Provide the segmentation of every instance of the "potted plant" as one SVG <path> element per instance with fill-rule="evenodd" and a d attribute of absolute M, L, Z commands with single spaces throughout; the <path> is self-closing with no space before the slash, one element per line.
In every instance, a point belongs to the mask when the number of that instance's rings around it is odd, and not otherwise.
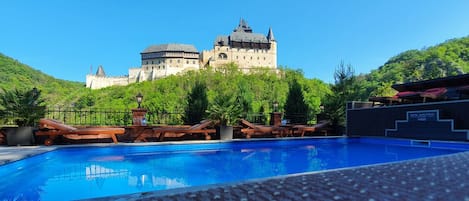
<path fill-rule="evenodd" d="M 216 98 L 215 98 L 213 102 L 207 110 L 208 116 L 209 114 L 209 119 L 215 123 L 217 130 L 217 135 L 219 135 L 221 140 L 228 140 L 233 139 L 233 126 L 237 123 L 242 112 L 242 108 L 240 106 L 238 97 L 227 94 L 221 94 Z"/>
<path fill-rule="evenodd" d="M 8 145 L 30 145 L 34 144 L 34 137 L 33 133 L 34 127 L 39 120 L 39 119 L 43 117 L 45 113 L 45 108 L 43 105 L 42 107 L 43 101 L 40 97 L 40 91 L 35 88 L 31 90 L 20 90 L 16 89 L 8 91 L 4 89 L 0 94 L 0 107 L 1 115 L 5 119 L 10 123 L 17 125 L 17 127 L 8 129 L 7 134 L 7 141 Z"/>

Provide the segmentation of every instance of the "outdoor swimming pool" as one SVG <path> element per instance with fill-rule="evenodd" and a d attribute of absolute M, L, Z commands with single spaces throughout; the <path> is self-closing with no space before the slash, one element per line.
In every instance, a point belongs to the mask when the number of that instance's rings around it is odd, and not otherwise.
<path fill-rule="evenodd" d="M 202 185 L 241 181 L 283 175 L 397 161 L 448 154 L 464 151 L 469 149 L 466 144 L 432 142 L 401 140 L 386 140 L 371 138 L 332 138 L 328 139 L 303 139 L 281 140 L 251 141 L 239 141 L 228 143 L 211 143 L 141 146 L 118 146 L 96 147 L 64 148 L 12 163 L 0 166 L 0 200 L 67 200 L 89 198 Z"/>

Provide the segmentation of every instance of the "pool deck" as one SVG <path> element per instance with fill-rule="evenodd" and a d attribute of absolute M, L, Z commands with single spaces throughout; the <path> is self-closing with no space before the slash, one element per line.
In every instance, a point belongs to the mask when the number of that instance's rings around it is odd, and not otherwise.
<path fill-rule="evenodd" d="M 206 200 L 230 200 L 243 201 L 254 200 L 258 201 L 313 200 L 364 200 L 368 201 L 389 200 L 407 200 L 411 201 L 420 200 L 469 200 L 469 164 L 469 151 L 455 154 L 391 163 L 380 165 L 367 166 L 314 173 L 307 173 L 261 180 L 223 185 L 217 185 L 141 193 L 119 196 L 91 199 L 95 201 L 124 200 L 153 200 L 170 201 L 193 200 L 199 201 Z"/>
<path fill-rule="evenodd" d="M 159 200 L 163 201 L 190 200 L 234 200 L 239 201 L 258 200 L 263 201 L 282 200 L 366 200 L 370 201 L 389 200 L 469 200 L 469 151 L 454 154 L 378 165 L 373 165 L 335 170 L 307 173 L 264 179 L 218 185 L 214 185 L 148 192 L 91 199 L 104 201 L 113 200 Z M 34 155 L 46 152 L 54 149 L 58 146 L 47 147 L 41 146 L 33 146 L 31 147 L 0 147 L 0 165 Z"/>
<path fill-rule="evenodd" d="M 35 146 L 0 146 L 0 165 L 1 165 L 19 160 L 36 155 L 56 149 L 56 147 Z"/>

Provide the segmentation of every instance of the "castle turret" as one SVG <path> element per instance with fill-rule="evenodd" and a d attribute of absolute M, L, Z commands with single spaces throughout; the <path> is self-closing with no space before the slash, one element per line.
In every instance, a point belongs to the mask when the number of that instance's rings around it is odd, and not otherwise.
<path fill-rule="evenodd" d="M 101 77 L 106 77 L 106 75 L 102 66 L 100 64 L 97 70 L 96 75 L 96 76 Z"/>
<path fill-rule="evenodd" d="M 233 32 L 239 32 L 252 33 L 252 29 L 251 28 L 244 19 L 243 20 L 241 17 L 240 22 L 238 26 Z"/>
<path fill-rule="evenodd" d="M 270 27 L 268 33 L 267 38 L 269 42 L 271 41 L 275 41 L 275 40 L 272 29 Z"/>

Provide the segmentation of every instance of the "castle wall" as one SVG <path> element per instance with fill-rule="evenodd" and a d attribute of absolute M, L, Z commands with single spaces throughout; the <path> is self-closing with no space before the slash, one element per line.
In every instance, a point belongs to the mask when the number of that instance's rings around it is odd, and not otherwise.
<path fill-rule="evenodd" d="M 225 64 L 233 62 L 238 64 L 239 68 L 248 69 L 254 67 L 260 67 L 277 68 L 276 42 L 272 41 L 270 49 L 260 49 L 238 48 L 233 48 L 229 46 L 214 46 L 214 49 L 207 51 L 203 51 L 201 58 L 203 64 L 207 64 L 213 67 L 218 67 Z"/>
<path fill-rule="evenodd" d="M 86 86 L 87 88 L 96 89 L 104 88 L 106 87 L 118 85 L 119 86 L 123 86 L 128 85 L 129 81 L 128 77 L 123 76 L 121 77 L 105 77 L 93 75 L 87 75 L 86 78 Z"/>

